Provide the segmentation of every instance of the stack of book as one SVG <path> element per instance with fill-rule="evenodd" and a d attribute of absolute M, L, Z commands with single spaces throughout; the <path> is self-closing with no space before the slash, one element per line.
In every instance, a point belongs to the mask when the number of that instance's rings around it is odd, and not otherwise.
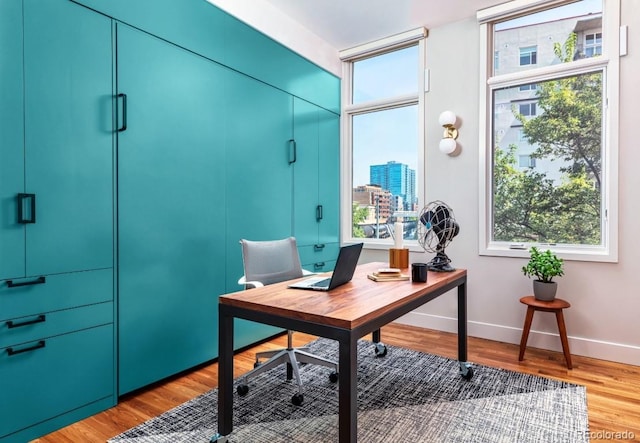
<path fill-rule="evenodd" d="M 368 274 L 368 278 L 374 281 L 398 281 L 409 280 L 409 275 L 405 274 L 402 274 L 401 270 L 397 268 L 382 268 L 372 274 Z"/>

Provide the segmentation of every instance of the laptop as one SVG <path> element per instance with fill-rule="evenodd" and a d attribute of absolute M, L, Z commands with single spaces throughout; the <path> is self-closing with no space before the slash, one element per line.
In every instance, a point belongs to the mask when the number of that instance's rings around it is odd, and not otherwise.
<path fill-rule="evenodd" d="M 352 279 L 364 243 L 359 243 L 340 248 L 336 264 L 333 272 L 330 277 L 311 277 L 288 286 L 289 288 L 302 289 L 306 289 L 322 291 L 328 291 L 333 289 L 348 282 Z"/>

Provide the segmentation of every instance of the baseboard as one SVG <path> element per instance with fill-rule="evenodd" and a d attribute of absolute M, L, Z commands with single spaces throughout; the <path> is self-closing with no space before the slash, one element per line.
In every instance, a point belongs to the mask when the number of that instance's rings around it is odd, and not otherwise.
<path fill-rule="evenodd" d="M 640 366 L 640 347 L 573 336 L 569 335 L 568 337 L 571 354 L 618 362 L 632 365 Z M 471 336 L 515 344 L 520 344 L 522 329 L 487 323 L 469 321 L 467 325 L 468 335 Z M 397 320 L 398 323 L 448 332 L 457 333 L 457 319 L 416 312 L 412 312 Z M 563 352 L 558 334 L 541 331 L 537 331 L 532 329 L 528 339 L 527 346 Z"/>

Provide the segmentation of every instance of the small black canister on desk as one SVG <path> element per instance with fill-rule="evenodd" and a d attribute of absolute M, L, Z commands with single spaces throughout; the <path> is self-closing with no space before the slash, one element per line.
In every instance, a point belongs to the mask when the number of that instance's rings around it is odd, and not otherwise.
<path fill-rule="evenodd" d="M 413 268 L 411 273 L 413 282 L 427 282 L 427 274 L 428 268 L 426 263 L 413 263 L 411 267 Z"/>

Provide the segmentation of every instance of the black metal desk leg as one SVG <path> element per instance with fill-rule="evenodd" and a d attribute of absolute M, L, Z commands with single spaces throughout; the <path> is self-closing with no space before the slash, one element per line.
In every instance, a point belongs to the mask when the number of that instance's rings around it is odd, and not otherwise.
<path fill-rule="evenodd" d="M 339 443 L 357 443 L 357 410 L 358 406 L 357 401 L 357 339 L 350 334 L 348 336 L 339 340 L 339 437 Z"/>
<path fill-rule="evenodd" d="M 233 350 L 234 320 L 233 316 L 228 313 L 229 309 L 223 305 L 219 305 L 219 349 L 218 372 L 218 434 L 211 439 L 212 442 L 225 442 L 228 435 L 232 432 L 233 426 L 232 420 L 233 416 Z"/>
<path fill-rule="evenodd" d="M 469 380 L 472 378 L 474 373 L 471 364 L 467 363 L 467 315 L 466 284 L 466 280 L 458 286 L 458 357 L 460 368 L 460 373 L 463 378 Z"/>
<path fill-rule="evenodd" d="M 467 318 L 466 283 L 463 283 L 458 286 L 458 360 L 464 363 L 467 359 Z"/>

